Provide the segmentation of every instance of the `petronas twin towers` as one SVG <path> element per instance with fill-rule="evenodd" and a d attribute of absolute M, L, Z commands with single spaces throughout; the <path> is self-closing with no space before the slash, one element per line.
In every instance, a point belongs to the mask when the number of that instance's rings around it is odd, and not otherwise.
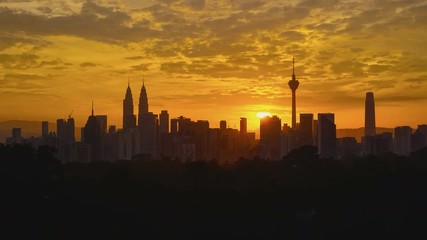
<path fill-rule="evenodd" d="M 131 129 L 136 127 L 136 116 L 134 113 L 134 109 L 132 93 L 131 90 L 130 85 L 128 82 L 128 86 L 126 91 L 125 98 L 123 101 L 123 130 Z M 138 125 L 141 125 L 141 120 L 143 115 L 147 113 L 148 113 L 148 99 L 145 84 L 143 83 L 140 94 L 139 103 L 138 121 Z"/>

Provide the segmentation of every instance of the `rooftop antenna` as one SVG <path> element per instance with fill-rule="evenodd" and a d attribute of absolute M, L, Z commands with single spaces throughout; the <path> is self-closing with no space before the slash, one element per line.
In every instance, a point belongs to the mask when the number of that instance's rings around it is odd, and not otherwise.
<path fill-rule="evenodd" d="M 94 114 L 94 102 L 92 100 L 92 117 Z"/>
<path fill-rule="evenodd" d="M 295 59 L 293 56 L 293 77 L 295 80 Z"/>
<path fill-rule="evenodd" d="M 72 110 L 68 116 L 68 118 L 71 118 L 74 110 Z"/>

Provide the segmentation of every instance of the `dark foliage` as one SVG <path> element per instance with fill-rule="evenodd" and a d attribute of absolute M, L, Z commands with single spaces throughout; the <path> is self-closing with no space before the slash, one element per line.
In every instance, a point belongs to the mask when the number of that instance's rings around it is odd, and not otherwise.
<path fill-rule="evenodd" d="M 31 239 L 74 239 L 85 238 L 146 239 L 357 239 L 388 238 L 425 239 L 424 227 L 427 210 L 427 148 L 414 152 L 407 158 L 391 154 L 364 158 L 351 157 L 342 160 L 320 159 L 315 147 L 305 146 L 292 152 L 281 161 L 272 162 L 259 159 L 240 159 L 233 165 L 221 166 L 214 162 L 202 162 L 184 163 L 174 160 L 152 160 L 146 156 L 137 156 L 131 161 L 119 161 L 115 163 L 95 162 L 88 164 L 75 163 L 61 164 L 54 157 L 54 149 L 44 146 L 35 151 L 29 145 L 0 145 L 0 172 L 1 190 L 0 221 L 2 234 L 11 234 L 16 238 L 27 237 Z"/>

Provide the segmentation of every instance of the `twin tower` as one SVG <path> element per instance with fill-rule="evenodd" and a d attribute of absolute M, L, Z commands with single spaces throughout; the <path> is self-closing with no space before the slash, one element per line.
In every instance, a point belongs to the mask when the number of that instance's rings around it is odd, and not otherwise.
<path fill-rule="evenodd" d="M 134 113 L 134 109 L 132 93 L 130 88 L 130 84 L 128 82 L 128 86 L 126 92 L 125 98 L 123 101 L 123 130 L 131 129 L 136 127 L 136 116 Z M 143 83 L 140 94 L 139 101 L 138 121 L 138 125 L 141 126 L 141 122 L 143 118 L 144 114 L 148 114 L 148 99 L 146 89 L 144 83 Z"/>

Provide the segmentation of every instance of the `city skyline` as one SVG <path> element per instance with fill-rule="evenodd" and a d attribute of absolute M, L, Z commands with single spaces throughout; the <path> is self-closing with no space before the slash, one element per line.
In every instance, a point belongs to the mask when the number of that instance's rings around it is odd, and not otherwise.
<path fill-rule="evenodd" d="M 95 112 L 108 115 L 110 124 L 121 126 L 123 93 L 129 81 L 135 95 L 141 87 L 143 75 L 150 94 L 150 111 L 157 114 L 166 109 L 172 117 L 184 116 L 194 119 L 208 119 L 213 127 L 219 127 L 219 120 L 226 120 L 230 127 L 238 127 L 240 117 L 247 118 L 248 130 L 254 131 L 259 128 L 258 112 L 268 112 L 281 118 L 282 122 L 291 124 L 291 92 L 287 84 L 292 71 L 292 56 L 297 60 L 295 68 L 301 84 L 298 90 L 297 113 L 311 113 L 334 112 L 336 128 L 356 128 L 364 126 L 364 92 L 375 92 L 376 123 L 380 128 L 407 125 L 414 127 L 426 121 L 427 113 L 418 109 L 427 103 L 425 30 L 424 32 L 427 1 L 374 1 L 364 4 L 360 1 L 239 1 L 230 2 L 184 1 L 171 2 L 159 1 L 122 1 L 118 3 L 99 1 L 17 1 L 0 3 L 1 34 L 0 55 L 0 92 L 5 98 L 14 100 L 1 102 L 0 121 L 13 120 L 47 120 L 51 122 L 72 112 L 77 126 L 83 126 L 90 111 L 90 101 L 95 101 Z"/>

